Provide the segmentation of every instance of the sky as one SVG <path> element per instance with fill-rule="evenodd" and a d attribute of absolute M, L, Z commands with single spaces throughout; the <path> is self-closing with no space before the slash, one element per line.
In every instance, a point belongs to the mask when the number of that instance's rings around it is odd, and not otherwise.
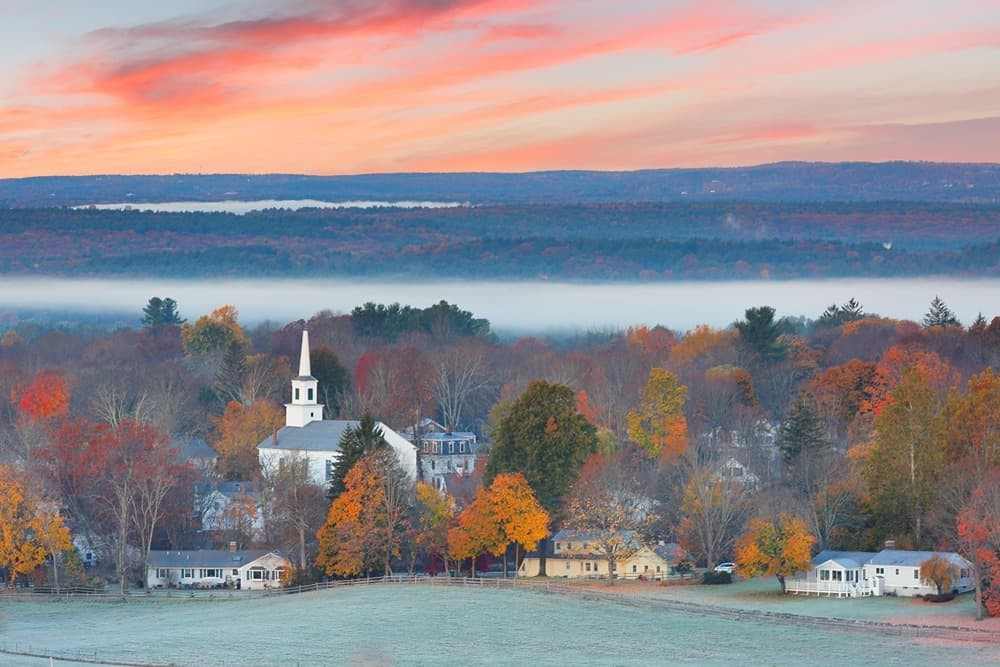
<path fill-rule="evenodd" d="M 0 0 L 0 177 L 125 173 L 291 173 L 336 174 L 427 171 L 623 170 L 670 167 L 737 166 L 787 160 L 831 161 L 858 160 L 1000 161 L 1000 4 L 995 0 L 615 0 L 157 0 Z"/>

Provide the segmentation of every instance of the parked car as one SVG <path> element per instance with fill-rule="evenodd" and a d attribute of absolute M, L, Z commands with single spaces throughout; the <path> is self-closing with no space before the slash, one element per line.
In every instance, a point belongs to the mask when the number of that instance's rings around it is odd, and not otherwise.
<path fill-rule="evenodd" d="M 734 572 L 735 564 L 731 562 L 725 562 L 717 565 L 714 569 L 714 571 L 719 573 L 723 572 L 732 574 Z"/>

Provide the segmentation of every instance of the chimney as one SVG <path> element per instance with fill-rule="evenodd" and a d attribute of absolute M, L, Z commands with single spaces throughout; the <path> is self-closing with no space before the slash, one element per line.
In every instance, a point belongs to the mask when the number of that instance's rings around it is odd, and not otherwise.
<path fill-rule="evenodd" d="M 235 553 L 237 549 L 236 550 L 237 545 L 236 541 L 230 541 L 229 544 L 229 552 L 231 553 Z"/>
<path fill-rule="evenodd" d="M 896 545 L 895 540 L 886 540 L 885 543 L 885 549 L 888 550 L 894 550 L 896 549 Z"/>
<path fill-rule="evenodd" d="M 278 443 L 277 429 L 276 426 L 273 430 L 272 435 L 272 446 L 277 447 Z"/>

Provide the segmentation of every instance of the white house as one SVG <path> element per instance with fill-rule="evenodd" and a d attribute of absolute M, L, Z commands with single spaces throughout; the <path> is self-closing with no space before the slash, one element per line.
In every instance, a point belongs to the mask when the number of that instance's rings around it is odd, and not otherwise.
<path fill-rule="evenodd" d="M 355 420 L 326 420 L 322 419 L 323 405 L 318 403 L 318 382 L 311 374 L 308 331 L 303 331 L 299 371 L 298 376 L 292 379 L 292 401 L 286 404 L 286 425 L 257 445 L 260 465 L 268 469 L 278 466 L 285 460 L 304 457 L 307 461 L 311 477 L 315 483 L 325 486 L 329 480 L 334 463 L 340 455 L 340 440 L 346 430 L 357 426 L 359 422 Z M 417 448 L 411 443 L 383 423 L 377 422 L 383 433 L 386 441 L 393 449 L 403 469 L 413 481 L 417 478 Z"/>
<path fill-rule="evenodd" d="M 786 581 L 786 592 L 797 594 L 844 597 L 859 597 L 889 595 L 910 596 L 936 594 L 937 590 L 933 583 L 922 581 L 919 574 L 920 566 L 934 555 L 943 556 L 954 565 L 956 576 L 951 587 L 955 592 L 966 592 L 974 588 L 971 563 L 956 553 L 886 549 L 878 553 L 868 552 L 822 551 L 812 559 L 813 570 Z"/>
<path fill-rule="evenodd" d="M 291 569 L 291 562 L 279 552 L 259 550 L 231 550 L 165 551 L 150 551 L 146 581 L 148 588 L 212 588 L 221 586 L 259 590 L 283 586 L 288 579 Z"/>

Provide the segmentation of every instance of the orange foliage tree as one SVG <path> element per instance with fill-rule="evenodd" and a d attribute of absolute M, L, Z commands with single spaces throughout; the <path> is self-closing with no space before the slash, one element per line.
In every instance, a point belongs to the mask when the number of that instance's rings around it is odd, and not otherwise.
<path fill-rule="evenodd" d="M 959 573 L 956 567 L 951 561 L 939 554 L 935 554 L 930 558 L 921 563 L 919 570 L 919 574 L 921 581 L 934 584 L 937 590 L 937 594 L 941 596 L 944 589 L 950 589 L 954 580 L 958 579 Z"/>
<path fill-rule="evenodd" d="M 1000 375 L 991 368 L 969 379 L 965 394 L 954 391 L 950 393 L 945 408 L 946 432 L 946 457 L 951 461 L 971 460 L 974 466 L 981 470 L 989 466 L 1000 466 Z"/>
<path fill-rule="evenodd" d="M 486 552 L 496 556 L 505 554 L 511 542 L 528 550 L 548 535 L 549 514 L 540 504 L 523 474 L 519 473 L 503 473 L 497 475 L 488 490 L 480 488 L 474 500 L 459 516 L 458 524 L 448 532 L 449 549 L 453 558 L 460 560 L 467 558 L 473 559 Z M 515 551 L 515 563 L 519 555 Z"/>
<path fill-rule="evenodd" d="M 274 436 L 276 432 L 284 423 L 284 415 L 279 407 L 266 400 L 258 400 L 247 408 L 235 401 L 229 403 L 222 417 L 213 418 L 216 426 L 216 439 L 215 448 L 219 455 L 218 469 L 225 478 L 235 480 L 249 480 L 259 472 L 257 445 L 265 439 Z"/>
<path fill-rule="evenodd" d="M 956 521 L 960 552 L 973 564 L 973 577 L 976 589 L 977 619 L 982 619 L 984 607 L 992 616 L 1000 616 L 1000 469 L 994 467 L 973 491 L 968 501 L 959 513 Z"/>
<path fill-rule="evenodd" d="M 682 455 L 688 447 L 687 423 L 684 414 L 684 406 L 687 388 L 679 383 L 676 376 L 661 368 L 653 368 L 650 372 L 648 381 L 640 396 L 640 404 L 633 410 L 628 413 L 627 419 L 629 436 L 649 457 L 659 458 L 663 461 L 671 461 Z"/>
<path fill-rule="evenodd" d="M 450 570 L 450 564 L 448 544 L 448 531 L 455 518 L 455 501 L 451 496 L 440 492 L 432 485 L 420 482 L 416 486 L 416 499 L 418 515 L 418 522 L 415 540 L 418 547 L 429 557 L 439 559 L 445 571 Z"/>
<path fill-rule="evenodd" d="M 782 512 L 777 522 L 772 523 L 761 519 L 752 519 L 748 532 L 737 541 L 735 558 L 738 573 L 745 577 L 774 575 L 778 580 L 782 594 L 786 592 L 786 577 L 811 569 L 811 551 L 816 539 L 809 533 L 805 523 L 799 518 Z"/>

